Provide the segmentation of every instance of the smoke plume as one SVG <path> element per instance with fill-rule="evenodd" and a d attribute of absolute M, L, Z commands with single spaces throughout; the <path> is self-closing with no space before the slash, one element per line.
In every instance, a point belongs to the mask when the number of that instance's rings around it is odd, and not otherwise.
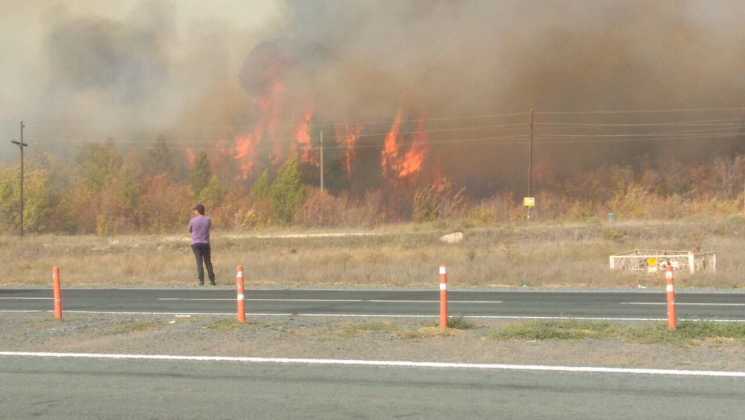
<path fill-rule="evenodd" d="M 175 142 L 200 146 L 251 134 L 251 146 L 260 145 L 277 124 L 290 134 L 309 111 L 317 123 L 365 124 L 356 144 L 383 144 L 395 116 L 403 108 L 407 119 L 429 118 L 429 163 L 477 192 L 525 185 L 525 144 L 497 145 L 467 139 L 514 137 L 516 131 L 477 126 L 527 124 L 527 110 L 536 107 L 537 137 L 542 125 L 554 122 L 639 123 L 667 120 L 743 118 L 740 113 L 680 114 L 608 116 L 604 114 L 574 115 L 541 114 L 541 111 L 574 111 L 608 109 L 667 109 L 701 107 L 741 107 L 745 98 L 745 3 L 736 0 L 659 2 L 650 0 L 521 1 L 517 0 L 420 0 L 398 1 L 360 0 L 288 0 L 278 3 L 224 1 L 207 7 L 198 2 L 123 2 L 122 12 L 110 13 L 97 1 L 77 12 L 35 1 L 2 19 L 8 28 L 21 27 L 30 20 L 38 22 L 26 30 L 29 55 L 22 61 L 33 68 L 26 72 L 7 64 L 0 74 L 12 90 L 1 97 L 4 114 L 26 118 L 40 138 L 50 142 L 110 138 L 121 141 L 138 141 L 165 134 Z M 557 176 L 590 166 L 669 154 L 668 143 L 620 142 L 601 144 L 543 144 L 536 149 L 536 160 Z M 687 142 L 672 152 L 695 156 L 732 149 L 732 142 Z M 379 152 L 346 153 L 359 160 L 379 160 Z M 477 120 L 476 116 L 518 111 L 525 115 Z M 21 52 L 19 36 L 12 36 L 8 51 Z M 293 135 L 277 134 L 275 140 L 290 143 Z M 400 129 L 416 131 L 417 120 Z M 368 170 L 378 165 L 360 162 Z"/>

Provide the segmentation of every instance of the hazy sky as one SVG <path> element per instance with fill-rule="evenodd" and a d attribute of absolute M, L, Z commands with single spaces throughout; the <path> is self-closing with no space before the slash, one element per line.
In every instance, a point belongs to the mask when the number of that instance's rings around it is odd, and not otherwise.
<path fill-rule="evenodd" d="M 50 0 L 0 0 L 0 49 L 3 53 L 0 63 L 0 140 L 18 137 L 18 120 L 26 120 L 28 139 L 41 135 L 46 141 L 51 133 L 39 126 L 39 122 L 51 113 L 57 113 L 58 109 L 49 105 L 50 90 L 54 90 L 57 75 L 50 70 L 49 32 L 64 22 L 84 21 L 122 24 L 126 26 L 148 25 L 147 19 L 162 19 L 168 42 L 166 53 L 172 61 L 199 59 L 184 57 L 195 46 L 206 39 L 214 41 L 216 45 L 201 47 L 218 49 L 234 67 L 234 72 L 256 38 L 258 32 L 279 15 L 280 2 L 267 0 L 219 0 L 207 2 L 199 0 L 166 0 L 160 1 L 126 0 L 109 1 L 90 0 L 58 1 Z M 108 111 L 117 111 L 117 105 L 111 105 L 111 109 L 99 109 L 101 118 L 109 119 Z M 0 155 L 14 152 L 13 148 L 1 146 Z M 195 84 L 203 83 L 204 77 L 195 74 Z M 172 78 L 188 79 L 189 75 L 168 75 Z M 95 120 L 96 114 L 85 115 L 84 120 Z M 71 104 L 77 100 L 70 95 Z"/>

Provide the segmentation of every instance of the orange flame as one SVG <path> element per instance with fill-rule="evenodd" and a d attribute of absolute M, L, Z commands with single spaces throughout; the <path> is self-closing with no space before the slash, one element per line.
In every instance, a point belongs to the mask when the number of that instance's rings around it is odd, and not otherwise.
<path fill-rule="evenodd" d="M 255 162 L 254 161 L 257 141 L 260 136 L 250 135 L 237 137 L 235 141 L 233 158 L 239 161 L 240 178 L 247 179 L 251 174 L 253 170 Z"/>
<path fill-rule="evenodd" d="M 395 168 L 398 162 L 397 162 L 399 151 L 398 138 L 400 131 L 402 120 L 402 111 L 399 109 L 390 130 L 386 136 L 382 156 L 381 163 L 385 175 L 388 175 L 390 170 Z"/>
<path fill-rule="evenodd" d="M 312 147 L 310 131 L 310 124 L 313 114 L 310 110 L 304 114 L 303 119 L 297 127 L 295 137 L 301 153 L 300 156 L 302 161 L 307 163 L 318 164 L 318 163 L 314 158 L 312 151 Z"/>
<path fill-rule="evenodd" d="M 402 118 L 403 113 L 400 109 L 395 118 L 391 128 L 386 137 L 382 154 L 381 166 L 386 177 L 400 179 L 413 177 L 421 172 L 423 167 L 426 156 L 429 149 L 428 136 L 424 117 L 417 121 L 417 127 L 414 133 L 414 137 L 411 144 L 402 156 L 400 141 Z"/>
<path fill-rule="evenodd" d="M 260 142 L 274 140 L 278 137 L 277 133 L 280 119 L 282 98 L 286 88 L 280 80 L 275 80 L 262 96 L 256 99 L 255 103 L 260 113 L 258 121 L 251 133 L 237 136 L 232 147 L 232 158 L 239 162 L 239 179 L 248 179 L 255 168 L 257 148 Z M 280 142 L 274 141 L 272 145 L 272 159 L 277 163 L 283 155 L 283 149 Z"/>
<path fill-rule="evenodd" d="M 337 138 L 342 138 L 345 149 L 345 160 L 344 162 L 346 171 L 348 176 L 351 176 L 352 170 L 352 165 L 356 157 L 356 146 L 362 131 L 362 125 L 352 125 L 354 126 L 345 125 L 343 133 L 341 129 L 337 129 Z"/>
<path fill-rule="evenodd" d="M 429 147 L 428 142 L 428 137 L 425 124 L 424 119 L 420 119 L 417 123 L 417 126 L 412 145 L 405 155 L 400 166 L 399 177 L 403 178 L 415 175 L 421 171 L 427 151 Z"/>

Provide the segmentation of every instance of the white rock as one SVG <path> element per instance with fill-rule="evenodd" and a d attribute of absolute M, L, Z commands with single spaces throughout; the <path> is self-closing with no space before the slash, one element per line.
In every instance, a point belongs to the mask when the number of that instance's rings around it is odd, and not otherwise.
<path fill-rule="evenodd" d="M 444 235 L 444 236 L 440 237 L 440 241 L 451 244 L 458 243 L 462 242 L 464 238 L 464 234 L 461 232 L 454 232 L 454 233 Z"/>

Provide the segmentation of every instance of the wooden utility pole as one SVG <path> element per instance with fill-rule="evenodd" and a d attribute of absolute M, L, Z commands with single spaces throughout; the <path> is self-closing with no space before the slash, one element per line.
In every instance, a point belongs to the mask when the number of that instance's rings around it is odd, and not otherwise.
<path fill-rule="evenodd" d="M 320 131 L 320 165 L 319 163 L 320 169 L 320 189 L 323 193 L 325 189 L 324 178 L 324 131 L 322 128 Z"/>
<path fill-rule="evenodd" d="M 530 128 L 529 147 L 529 196 L 533 198 L 533 167 L 534 145 L 534 110 L 532 107 L 530 110 L 530 119 L 529 124 Z"/>
<path fill-rule="evenodd" d="M 534 143 L 534 108 L 531 108 L 529 115 L 529 159 L 528 190 L 528 197 L 534 197 L 533 192 L 533 177 Z M 527 206 L 527 219 L 530 220 L 531 218 L 532 206 Z"/>
<path fill-rule="evenodd" d="M 20 185 L 20 235 L 22 238 L 24 235 L 24 148 L 29 146 L 24 141 L 24 124 L 22 120 L 20 123 L 20 140 L 12 140 L 11 142 L 19 147 L 20 151 L 20 175 L 19 179 Z"/>

